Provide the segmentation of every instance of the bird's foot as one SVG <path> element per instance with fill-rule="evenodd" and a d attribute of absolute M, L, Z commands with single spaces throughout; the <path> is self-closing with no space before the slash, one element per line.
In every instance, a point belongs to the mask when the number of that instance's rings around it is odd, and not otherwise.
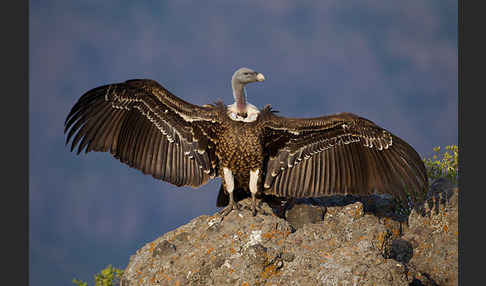
<path fill-rule="evenodd" d="M 239 211 L 240 207 L 238 203 L 231 203 L 219 212 L 222 216 L 224 218 L 226 216 L 233 210 Z"/>

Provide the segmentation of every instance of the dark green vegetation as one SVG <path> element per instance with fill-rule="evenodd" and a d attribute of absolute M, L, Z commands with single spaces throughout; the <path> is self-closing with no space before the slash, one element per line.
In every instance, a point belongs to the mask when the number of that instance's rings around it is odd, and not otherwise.
<path fill-rule="evenodd" d="M 112 265 L 108 265 L 107 267 L 101 270 L 99 274 L 94 275 L 95 285 L 96 286 L 110 286 L 119 285 L 120 279 L 123 273 L 123 270 L 116 268 L 115 269 Z M 72 281 L 75 285 L 80 286 L 88 286 L 87 282 L 85 282 L 78 280 L 74 278 Z"/>
<path fill-rule="evenodd" d="M 441 153 L 441 148 L 440 146 L 433 148 L 435 153 L 431 158 L 427 159 L 423 159 L 427 170 L 427 174 L 430 179 L 433 180 L 443 177 L 450 179 L 453 184 L 457 184 L 458 177 L 459 173 L 458 166 L 458 155 L 459 151 L 457 145 L 449 145 L 445 147 L 445 152 Z"/>

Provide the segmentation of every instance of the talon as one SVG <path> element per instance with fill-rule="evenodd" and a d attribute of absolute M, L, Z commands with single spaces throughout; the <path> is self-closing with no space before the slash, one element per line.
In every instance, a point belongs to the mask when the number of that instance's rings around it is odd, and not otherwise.
<path fill-rule="evenodd" d="M 230 202 L 228 206 L 223 209 L 219 212 L 223 217 L 227 215 L 233 210 L 239 211 L 240 207 L 238 203 L 236 203 Z"/>

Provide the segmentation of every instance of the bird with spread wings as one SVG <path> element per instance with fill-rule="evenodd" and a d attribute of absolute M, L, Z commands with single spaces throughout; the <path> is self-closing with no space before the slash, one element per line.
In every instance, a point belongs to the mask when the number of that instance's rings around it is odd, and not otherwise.
<path fill-rule="evenodd" d="M 80 97 L 72 108 L 65 121 L 66 145 L 71 141 L 71 152 L 77 147 L 77 152 L 108 152 L 122 162 L 156 178 L 178 186 L 199 187 L 215 177 L 222 177 L 222 191 L 228 202 L 223 214 L 227 214 L 238 207 L 233 194 L 236 189 L 245 192 L 252 196 L 252 212 L 256 213 L 256 194 L 265 194 L 283 198 L 319 197 L 337 194 L 350 194 L 363 195 L 388 193 L 402 200 L 421 201 L 428 186 L 428 181 L 424 164 L 415 150 L 403 140 L 369 120 L 350 113 L 343 113 L 313 118 L 290 118 L 279 116 L 268 105 L 261 110 L 247 102 L 245 84 L 265 81 L 263 74 L 247 68 L 241 68 L 235 72 L 232 78 L 232 86 L 235 103 L 226 106 L 221 102 L 201 106 L 189 103 L 174 95 L 156 81 L 145 79 L 138 79 L 101 86 L 90 90 Z"/>

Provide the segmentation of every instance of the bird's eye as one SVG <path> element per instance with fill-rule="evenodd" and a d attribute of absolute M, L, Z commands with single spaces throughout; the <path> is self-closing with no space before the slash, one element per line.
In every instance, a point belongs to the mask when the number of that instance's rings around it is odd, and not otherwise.
<path fill-rule="evenodd" d="M 245 71 L 244 75 L 248 75 L 250 73 L 246 72 Z"/>

